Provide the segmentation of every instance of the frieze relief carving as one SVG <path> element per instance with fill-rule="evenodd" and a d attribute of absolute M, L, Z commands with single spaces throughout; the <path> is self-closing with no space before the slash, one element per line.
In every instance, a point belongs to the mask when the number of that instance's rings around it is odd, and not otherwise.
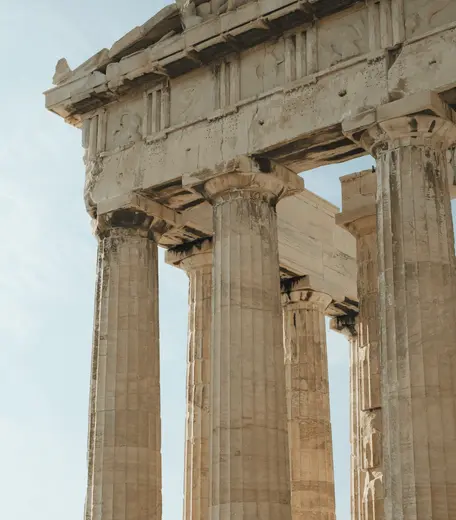
<path fill-rule="evenodd" d="M 367 11 L 364 7 L 363 9 L 358 9 L 343 17 L 335 16 L 323 21 L 318 28 L 318 65 L 319 70 L 324 70 L 336 64 L 349 59 L 369 52 L 368 21 Z"/>
<path fill-rule="evenodd" d="M 447 24 L 456 21 L 456 2 L 453 0 L 436 0 L 432 1 L 426 0 L 406 0 L 404 5 L 405 13 L 405 21 L 406 37 L 409 38 L 423 34 L 433 29 Z"/>
<path fill-rule="evenodd" d="M 170 89 L 170 95 L 172 98 L 170 105 L 170 125 L 172 126 L 197 120 L 206 117 L 211 111 L 211 95 L 214 83 L 213 74 L 209 67 L 205 67 L 188 73 L 185 75 L 171 80 Z"/>
<path fill-rule="evenodd" d="M 138 114 L 126 112 L 122 114 L 118 123 L 118 128 L 113 133 L 112 137 L 114 146 L 117 151 L 131 146 L 142 139 L 141 129 L 142 119 Z"/>
<path fill-rule="evenodd" d="M 106 113 L 106 136 L 105 140 L 106 144 L 103 151 L 102 156 L 119 152 L 126 149 L 143 140 L 143 128 L 144 108 L 144 104 L 142 95 L 138 95 L 137 97 L 110 105 Z"/>
<path fill-rule="evenodd" d="M 92 195 L 94 187 L 102 172 L 102 159 L 98 156 L 92 160 L 85 163 L 86 171 L 84 187 L 83 193 L 86 210 L 92 218 L 96 218 L 96 204 L 93 199 Z"/>
<path fill-rule="evenodd" d="M 240 99 L 247 99 L 285 84 L 285 39 L 281 38 L 276 41 L 266 43 L 242 53 L 240 59 Z"/>
<path fill-rule="evenodd" d="M 84 199 L 87 211 L 92 217 L 96 217 L 96 205 L 93 197 L 93 193 L 102 175 L 106 156 L 120 153 L 130 148 L 137 143 L 143 141 L 143 120 L 139 113 L 143 105 L 136 100 L 132 100 L 127 103 L 120 103 L 116 105 L 112 105 L 106 110 L 102 110 L 90 116 L 83 122 L 82 133 L 82 143 L 84 151 L 85 176 Z"/>

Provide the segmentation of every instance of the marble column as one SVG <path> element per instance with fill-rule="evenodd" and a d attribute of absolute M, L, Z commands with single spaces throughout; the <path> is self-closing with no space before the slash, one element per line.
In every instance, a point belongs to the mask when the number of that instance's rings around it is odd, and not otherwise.
<path fill-rule="evenodd" d="M 283 349 L 283 337 L 278 250 L 276 203 L 287 190 L 284 181 L 274 173 L 227 173 L 207 181 L 204 187 L 206 196 L 213 205 L 214 225 L 214 239 L 212 369 L 211 409 L 212 413 L 211 474 L 211 520 L 267 520 L 291 520 L 288 450 Z M 299 178 L 288 173 L 289 177 L 299 183 Z"/>
<path fill-rule="evenodd" d="M 210 419 L 211 347 L 212 297 L 212 243 L 210 239 L 188 244 L 166 251 L 166 262 L 187 271 L 189 279 L 189 316 L 188 339 L 187 388 L 187 404 L 184 491 L 184 520 L 209 520 L 209 453 L 211 428 Z"/>
<path fill-rule="evenodd" d="M 334 331 L 342 334 L 348 339 L 350 347 L 350 442 L 351 449 L 350 466 L 350 492 L 351 520 L 361 520 L 362 502 L 361 477 L 360 450 L 361 446 L 360 439 L 359 380 L 359 365 L 358 344 L 357 317 L 347 315 L 331 319 L 330 324 L 330 329 Z"/>
<path fill-rule="evenodd" d="M 377 181 L 375 171 L 369 170 L 341 177 L 342 193 L 342 212 L 336 218 L 336 222 L 347 229 L 356 238 L 357 244 L 358 289 L 359 307 L 357 349 L 355 362 L 357 366 L 356 385 L 358 394 L 355 399 L 358 407 L 358 466 L 359 475 L 358 488 L 354 493 L 361 498 L 359 519 L 364 520 L 384 520 L 383 501 L 382 422 L 380 356 L 378 306 L 377 230 L 376 229 L 376 201 Z"/>
<path fill-rule="evenodd" d="M 456 442 L 455 425 L 456 329 L 454 319 L 455 293 L 455 270 L 453 229 L 445 155 L 448 148 L 456 142 L 456 127 L 452 121 L 427 113 L 384 120 L 370 127 L 362 135 L 361 144 L 377 158 L 377 183 L 379 302 L 382 390 L 385 509 L 385 520 L 454 520 L 456 516 Z M 455 118 L 449 110 L 448 117 Z"/>
<path fill-rule="evenodd" d="M 291 483 L 292 520 L 335 520 L 335 511 L 334 475 L 330 407 L 329 384 L 325 318 L 325 311 L 333 299 L 328 295 L 314 290 L 307 276 L 297 280 L 289 280 L 282 283 L 282 294 L 284 329 L 285 362 Z"/>
<path fill-rule="evenodd" d="M 90 516 L 90 520 L 161 520 L 161 439 L 159 365 L 158 281 L 157 246 L 149 237 L 144 225 L 147 220 L 144 214 L 125 210 L 114 213 L 104 224 L 100 236 L 100 283 L 99 290 L 98 347 L 95 393 L 95 409 Z"/>

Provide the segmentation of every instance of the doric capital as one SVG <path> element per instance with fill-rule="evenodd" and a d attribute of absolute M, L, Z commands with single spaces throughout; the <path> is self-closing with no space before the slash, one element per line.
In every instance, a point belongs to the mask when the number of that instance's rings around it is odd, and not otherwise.
<path fill-rule="evenodd" d="M 436 116 L 420 114 L 396 118 L 380 122 L 367 129 L 362 135 L 360 139 L 360 144 L 376 158 L 384 151 L 404 146 L 427 146 L 439 150 L 446 150 L 456 143 L 456 125 L 451 121 Z"/>
<path fill-rule="evenodd" d="M 185 244 L 167 250 L 165 254 L 165 262 L 170 265 L 180 268 L 188 272 L 198 269 L 208 268 L 212 268 L 212 239 L 209 238 Z"/>
<path fill-rule="evenodd" d="M 379 156 L 382 152 L 399 147 L 412 145 L 419 146 L 428 146 L 440 150 L 445 150 L 456 144 L 456 114 L 449 106 L 444 103 L 436 93 L 428 91 L 423 91 L 367 111 L 343 122 L 343 130 L 346 135 L 375 157 Z"/>
<path fill-rule="evenodd" d="M 199 172 L 191 177 L 184 178 L 183 184 L 199 191 L 214 205 L 233 197 L 248 197 L 265 200 L 274 205 L 282 198 L 302 191 L 304 184 L 303 180 L 294 172 L 267 159 L 255 159 L 245 156 L 240 156 L 235 159 L 218 165 L 216 170 Z"/>
<path fill-rule="evenodd" d="M 330 320 L 330 330 L 340 333 L 347 337 L 351 342 L 358 336 L 357 325 L 357 315 L 345 315 L 341 316 L 335 317 Z"/>
<path fill-rule="evenodd" d="M 332 297 L 324 292 L 319 291 L 315 285 L 311 283 L 309 276 L 302 276 L 304 277 L 281 281 L 282 303 L 284 309 L 304 309 L 313 306 L 318 306 L 323 313 L 332 302 Z"/>
<path fill-rule="evenodd" d="M 377 181 L 375 169 L 371 169 L 344 176 L 340 178 L 342 191 L 342 212 L 336 215 L 336 223 L 347 230 L 356 237 L 367 235 L 376 231 L 376 201 Z"/>
<path fill-rule="evenodd" d="M 112 232 L 113 229 L 125 228 L 137 230 L 137 232 L 157 242 L 159 241 L 160 237 L 172 228 L 180 225 L 180 215 L 172 210 L 161 205 L 137 193 L 129 193 L 124 195 L 112 198 L 99 203 L 97 207 L 97 214 L 95 232 L 101 237 Z"/>
<path fill-rule="evenodd" d="M 264 200 L 272 204 L 277 203 L 280 198 L 285 194 L 286 190 L 285 186 L 281 179 L 269 174 L 255 173 L 229 173 L 214 178 L 205 183 L 204 190 L 205 195 L 210 202 L 214 204 L 220 203 L 230 199 L 241 197 L 242 198 L 248 197 L 253 199 Z"/>

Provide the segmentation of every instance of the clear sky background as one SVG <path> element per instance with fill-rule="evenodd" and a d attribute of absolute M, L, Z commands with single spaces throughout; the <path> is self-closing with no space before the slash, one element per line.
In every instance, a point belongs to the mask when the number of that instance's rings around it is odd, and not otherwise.
<path fill-rule="evenodd" d="M 64 55 L 73 68 L 135 26 L 142 24 L 166 3 L 162 0 L 0 0 L 0 45 L 3 50 L 0 83 L 0 211 L 1 233 L 0 270 L 0 518 L 11 520 L 82 520 L 86 479 L 86 446 L 89 377 L 96 247 L 82 199 L 84 172 L 80 132 L 45 110 L 42 92 L 50 87 L 56 61 Z M 187 309 L 187 280 L 185 274 L 164 264 L 160 255 L 160 308 L 162 383 L 164 520 L 180 520 L 182 508 Z M 349 423 L 348 344 L 342 336 L 329 332 L 328 340 L 338 520 L 349 520 Z M 305 174 L 306 187 L 340 206 L 339 176 L 370 167 L 373 162 L 370 157 Z"/>

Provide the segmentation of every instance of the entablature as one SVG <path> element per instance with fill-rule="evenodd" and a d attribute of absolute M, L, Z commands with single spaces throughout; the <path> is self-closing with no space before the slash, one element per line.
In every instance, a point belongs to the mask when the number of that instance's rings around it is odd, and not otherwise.
<path fill-rule="evenodd" d="M 180 8 L 175 4 L 166 6 L 141 27 L 137 27 L 118 40 L 110 49 L 103 49 L 74 70 L 70 70 L 65 60 L 60 60 L 58 66 L 64 68 L 61 73 L 58 68 L 53 82 L 58 85 L 46 92 L 46 107 L 78 126 L 82 114 L 115 100 L 131 89 L 145 82 L 153 82 L 165 77 L 174 78 L 208 65 L 232 52 L 240 52 L 270 40 L 277 39 L 286 31 L 303 24 L 313 25 L 316 20 L 355 4 L 360 4 L 359 0 L 269 0 L 249 1 L 235 0 L 228 5 L 212 6 L 201 16 L 197 16 L 198 23 L 186 24 L 189 9 L 202 10 L 204 5 L 221 3 L 214 0 L 205 2 L 191 0 Z"/>
<path fill-rule="evenodd" d="M 279 34 L 268 33 L 268 39 L 249 48 L 231 48 L 221 57 L 214 52 L 207 64 L 197 59 L 193 70 L 176 76 L 169 73 L 164 62 L 150 76 L 148 67 L 156 61 L 152 54 L 161 60 L 174 59 L 180 51 L 167 55 L 164 49 L 178 40 L 184 45 L 189 32 L 205 31 L 224 17 L 239 17 L 271 4 L 261 0 L 202 23 L 107 65 L 85 75 L 68 80 L 46 94 L 48 107 L 70 118 L 73 123 L 91 129 L 84 121 L 95 117 L 99 122 L 96 139 L 97 145 L 86 157 L 96 157 L 100 168 L 108 171 L 99 181 L 109 180 L 113 167 L 118 173 L 133 166 L 135 182 L 145 189 L 185 176 L 194 175 L 239 155 L 265 157 L 298 172 L 364 155 L 365 151 L 344 135 L 341 122 L 360 113 L 423 90 L 433 90 L 450 104 L 456 104 L 456 78 L 453 72 L 452 56 L 456 42 L 456 4 L 449 3 L 429 11 L 429 6 L 420 12 L 421 0 L 405 0 L 403 10 L 398 10 L 399 0 L 357 2 L 331 15 L 284 30 Z M 274 16 L 284 9 L 298 8 L 298 2 L 289 2 L 275 9 Z M 115 180 L 122 191 L 122 183 L 131 183 L 132 175 Z M 213 40 L 205 35 L 204 45 Z"/>

